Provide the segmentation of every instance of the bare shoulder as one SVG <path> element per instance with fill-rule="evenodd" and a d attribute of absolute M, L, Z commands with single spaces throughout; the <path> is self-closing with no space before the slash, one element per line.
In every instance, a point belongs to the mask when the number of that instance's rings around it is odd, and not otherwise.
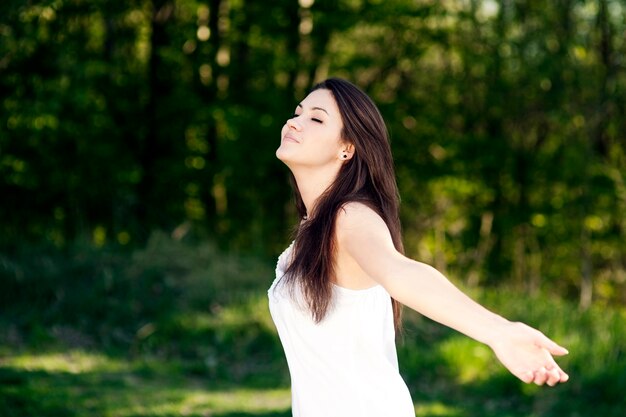
<path fill-rule="evenodd" d="M 388 272 L 394 270 L 398 254 L 393 242 L 391 234 L 383 218 L 373 209 L 366 204 L 357 202 L 351 202 L 346 204 L 338 211 L 335 231 L 338 254 L 338 258 L 348 259 L 357 264 L 360 269 L 366 276 L 380 284 Z"/>
<path fill-rule="evenodd" d="M 345 204 L 337 211 L 337 228 L 347 227 L 363 226 L 363 223 L 384 223 L 383 219 L 369 206 L 361 202 L 353 201 Z"/>
<path fill-rule="evenodd" d="M 336 221 L 336 234 L 339 241 L 354 240 L 362 242 L 369 239 L 385 237 L 385 241 L 390 234 L 386 224 L 379 214 L 366 204 L 359 202 L 349 202 L 342 206 L 342 208 L 338 211 Z"/>

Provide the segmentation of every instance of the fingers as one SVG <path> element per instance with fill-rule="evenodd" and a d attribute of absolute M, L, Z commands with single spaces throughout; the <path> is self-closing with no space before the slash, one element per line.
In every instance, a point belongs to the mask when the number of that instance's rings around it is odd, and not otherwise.
<path fill-rule="evenodd" d="M 549 341 L 552 343 L 548 346 L 544 346 L 552 355 L 561 356 L 566 355 L 570 352 L 567 349 L 559 345 L 552 341 Z"/>
<path fill-rule="evenodd" d="M 534 381 L 538 385 L 542 385 L 545 383 L 550 386 L 554 386 L 560 382 L 561 376 L 558 369 L 549 369 L 542 367 L 539 371 Z"/>
<path fill-rule="evenodd" d="M 528 371 L 523 373 L 518 376 L 524 383 L 533 383 L 540 386 L 546 384 L 552 387 L 560 383 L 566 382 L 570 377 L 557 366 L 553 367 L 549 365 L 547 367 L 541 367 L 535 371 Z"/>
<path fill-rule="evenodd" d="M 533 382 L 537 385 L 541 386 L 541 385 L 545 384 L 548 379 L 548 371 L 545 367 L 541 367 L 539 370 L 534 373 L 534 378 Z"/>
<path fill-rule="evenodd" d="M 534 373 L 531 371 L 526 371 L 528 372 L 524 372 L 519 375 L 517 377 L 525 383 L 529 383 L 533 382 L 534 378 Z"/>
<path fill-rule="evenodd" d="M 546 366 L 541 368 L 535 374 L 534 382 L 538 385 L 542 385 L 545 383 L 550 386 L 554 386 L 559 383 L 564 383 L 570 378 L 558 365 L 550 355 L 565 355 L 569 353 L 566 349 L 546 337 L 547 342 L 544 348 L 548 354 L 550 361 Z"/>
<path fill-rule="evenodd" d="M 569 377 L 557 364 L 553 356 L 559 356 L 568 354 L 567 349 L 554 342 L 539 331 L 519 322 L 514 329 L 514 333 L 510 340 L 506 340 L 501 344 L 493 344 L 492 346 L 498 358 L 509 370 L 523 382 L 553 386 L 568 381 Z"/>
<path fill-rule="evenodd" d="M 564 383 L 570 378 L 559 366 L 554 360 L 547 349 L 543 349 L 545 354 L 542 361 L 536 364 L 536 368 L 521 373 L 516 376 L 526 383 L 533 383 L 540 386 L 546 384 L 552 387 L 560 383 Z"/>
<path fill-rule="evenodd" d="M 542 339 L 539 346 L 545 349 L 553 355 L 560 356 L 566 355 L 569 353 L 567 349 L 559 345 L 541 333 Z"/>

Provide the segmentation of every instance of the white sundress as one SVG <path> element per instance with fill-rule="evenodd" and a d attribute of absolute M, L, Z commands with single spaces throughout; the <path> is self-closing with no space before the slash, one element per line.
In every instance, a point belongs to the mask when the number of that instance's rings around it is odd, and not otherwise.
<path fill-rule="evenodd" d="M 276 269 L 276 277 L 268 292 L 270 311 L 284 349 L 291 377 L 292 411 L 294 417 L 415 417 L 415 411 L 407 386 L 399 374 L 391 298 L 384 288 L 379 285 L 363 290 L 352 290 L 337 286 L 333 286 L 333 299 L 326 317 L 319 323 L 315 323 L 300 294 L 297 290 L 292 293 L 283 285 L 282 277 L 291 257 L 293 242 L 279 257 Z"/>

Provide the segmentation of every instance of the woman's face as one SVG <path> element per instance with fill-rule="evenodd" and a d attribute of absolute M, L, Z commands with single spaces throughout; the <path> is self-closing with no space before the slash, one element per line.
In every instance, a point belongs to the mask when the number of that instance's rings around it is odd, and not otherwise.
<path fill-rule="evenodd" d="M 312 92 L 298 105 L 292 118 L 288 119 L 281 131 L 281 143 L 276 152 L 277 157 L 292 169 L 299 166 L 312 168 L 313 167 L 332 166 L 344 160 L 343 156 L 346 144 L 341 137 L 343 125 L 339 109 L 331 92 L 326 89 L 319 89 Z"/>

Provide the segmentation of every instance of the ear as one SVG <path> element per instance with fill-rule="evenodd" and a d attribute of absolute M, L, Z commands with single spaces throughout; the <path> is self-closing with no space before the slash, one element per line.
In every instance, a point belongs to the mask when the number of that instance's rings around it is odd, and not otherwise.
<path fill-rule="evenodd" d="M 339 154 L 339 159 L 345 161 L 350 160 L 354 156 L 355 148 L 352 142 L 345 142 L 343 146 L 341 148 Z"/>

